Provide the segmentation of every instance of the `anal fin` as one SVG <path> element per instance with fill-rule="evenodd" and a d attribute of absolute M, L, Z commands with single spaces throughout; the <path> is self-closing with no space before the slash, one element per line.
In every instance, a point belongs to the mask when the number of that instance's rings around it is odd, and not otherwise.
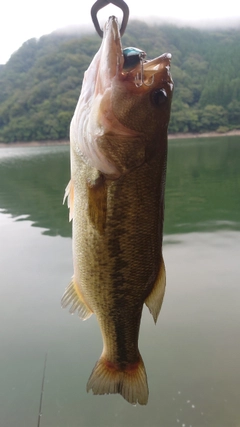
<path fill-rule="evenodd" d="M 70 310 L 68 311 L 72 314 L 75 312 L 77 312 L 79 316 L 82 320 L 85 320 L 89 318 L 92 314 L 92 312 L 85 302 L 76 284 L 73 276 L 72 280 L 66 289 L 61 300 L 62 309 L 63 308 L 65 308 L 70 305 Z"/>
<path fill-rule="evenodd" d="M 158 275 L 153 288 L 151 292 L 148 296 L 145 301 L 145 303 L 149 309 L 149 310 L 153 317 L 155 324 L 157 320 L 162 304 L 165 291 L 166 281 L 166 277 L 165 266 L 163 258 L 162 258 L 160 267 Z"/>

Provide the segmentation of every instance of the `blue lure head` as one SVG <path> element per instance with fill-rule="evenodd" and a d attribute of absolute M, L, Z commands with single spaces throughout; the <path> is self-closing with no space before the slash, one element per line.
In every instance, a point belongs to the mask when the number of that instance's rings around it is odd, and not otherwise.
<path fill-rule="evenodd" d="M 135 85 L 136 87 L 140 87 L 143 85 L 147 86 L 151 86 L 154 82 L 154 74 L 151 79 L 150 83 L 146 83 L 146 81 L 144 81 L 144 69 L 143 64 L 147 62 L 145 58 L 146 58 L 146 54 L 144 51 L 134 47 L 128 47 L 124 49 L 123 50 L 124 62 L 123 67 L 123 71 L 129 71 L 140 65 L 140 72 L 137 73 L 135 79 Z"/>
<path fill-rule="evenodd" d="M 144 51 L 134 47 L 128 47 L 124 49 L 123 50 L 124 62 L 123 69 L 126 70 L 131 69 L 138 65 L 141 61 L 145 59 L 146 55 L 146 54 Z"/>

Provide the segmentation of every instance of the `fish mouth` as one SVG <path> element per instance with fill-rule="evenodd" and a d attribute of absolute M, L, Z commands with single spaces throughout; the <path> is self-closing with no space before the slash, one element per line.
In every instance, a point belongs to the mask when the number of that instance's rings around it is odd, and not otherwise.
<path fill-rule="evenodd" d="M 101 53 L 101 67 L 100 65 L 102 79 L 105 80 L 105 88 L 111 86 L 111 81 L 114 77 L 118 77 L 121 81 L 125 81 L 132 84 L 137 88 L 143 87 L 143 89 L 161 81 L 167 81 L 172 84 L 170 72 L 171 53 L 166 53 L 152 60 L 146 60 L 146 54 L 144 51 L 134 48 L 122 48 L 120 31 L 118 21 L 115 16 L 111 16 L 105 25 Z M 125 53 L 126 51 L 130 52 L 129 57 Z M 133 61 L 129 61 L 130 57 L 134 59 Z"/>
<path fill-rule="evenodd" d="M 130 78 L 137 88 L 143 87 L 147 88 L 150 86 L 155 85 L 163 81 L 170 83 L 172 82 L 170 71 L 170 67 L 171 55 L 170 53 L 164 53 L 164 54 L 154 59 L 150 60 L 145 60 L 145 58 L 140 58 L 139 62 L 133 69 L 129 71 Z"/>

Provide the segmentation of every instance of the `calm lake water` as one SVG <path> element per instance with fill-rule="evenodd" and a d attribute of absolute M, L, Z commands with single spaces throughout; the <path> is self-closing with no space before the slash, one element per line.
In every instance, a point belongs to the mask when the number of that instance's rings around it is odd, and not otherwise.
<path fill-rule="evenodd" d="M 0 149 L 0 374 L 0 427 L 33 427 L 37 425 L 45 353 L 48 353 L 42 408 L 41 427 L 240 427 L 240 137 L 206 139 L 170 141 L 166 195 L 164 254 L 167 271 L 167 290 L 161 313 L 156 327 L 147 309 L 143 314 L 140 336 L 140 348 L 147 371 L 150 391 L 149 402 L 146 407 L 131 406 L 120 396 L 94 396 L 85 392 L 86 383 L 94 365 L 102 350 L 101 336 L 95 316 L 84 322 L 60 308 L 61 296 L 72 275 L 71 236 L 67 207 L 62 205 L 64 189 L 69 179 L 69 148 L 65 146 L 20 148 L 12 147 Z"/>

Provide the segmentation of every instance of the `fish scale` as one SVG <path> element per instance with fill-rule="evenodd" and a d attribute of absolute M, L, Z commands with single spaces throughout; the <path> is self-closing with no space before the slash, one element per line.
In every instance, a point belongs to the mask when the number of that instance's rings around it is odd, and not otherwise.
<path fill-rule="evenodd" d="M 148 399 L 148 388 L 146 372 L 138 347 L 138 338 L 143 306 L 145 302 L 156 321 L 161 307 L 165 289 L 165 270 L 162 251 L 164 196 L 167 154 L 167 127 L 169 119 L 173 84 L 169 70 L 170 54 L 165 54 L 153 60 L 135 64 L 133 69 L 124 69 L 121 42 L 116 18 L 110 17 L 106 27 L 102 45 L 85 75 L 82 92 L 71 123 L 70 137 L 71 141 L 71 180 L 66 192 L 73 222 L 73 255 L 74 275 L 62 299 L 63 307 L 70 305 L 70 312 L 76 311 L 83 320 L 95 313 L 101 330 L 103 341 L 103 351 L 92 372 L 87 385 L 87 391 L 92 390 L 94 394 L 120 393 L 131 404 L 146 404 Z M 150 79 L 151 84 L 135 85 L 135 78 L 142 69 Z M 106 62 L 102 61 L 101 52 L 108 53 Z"/>

